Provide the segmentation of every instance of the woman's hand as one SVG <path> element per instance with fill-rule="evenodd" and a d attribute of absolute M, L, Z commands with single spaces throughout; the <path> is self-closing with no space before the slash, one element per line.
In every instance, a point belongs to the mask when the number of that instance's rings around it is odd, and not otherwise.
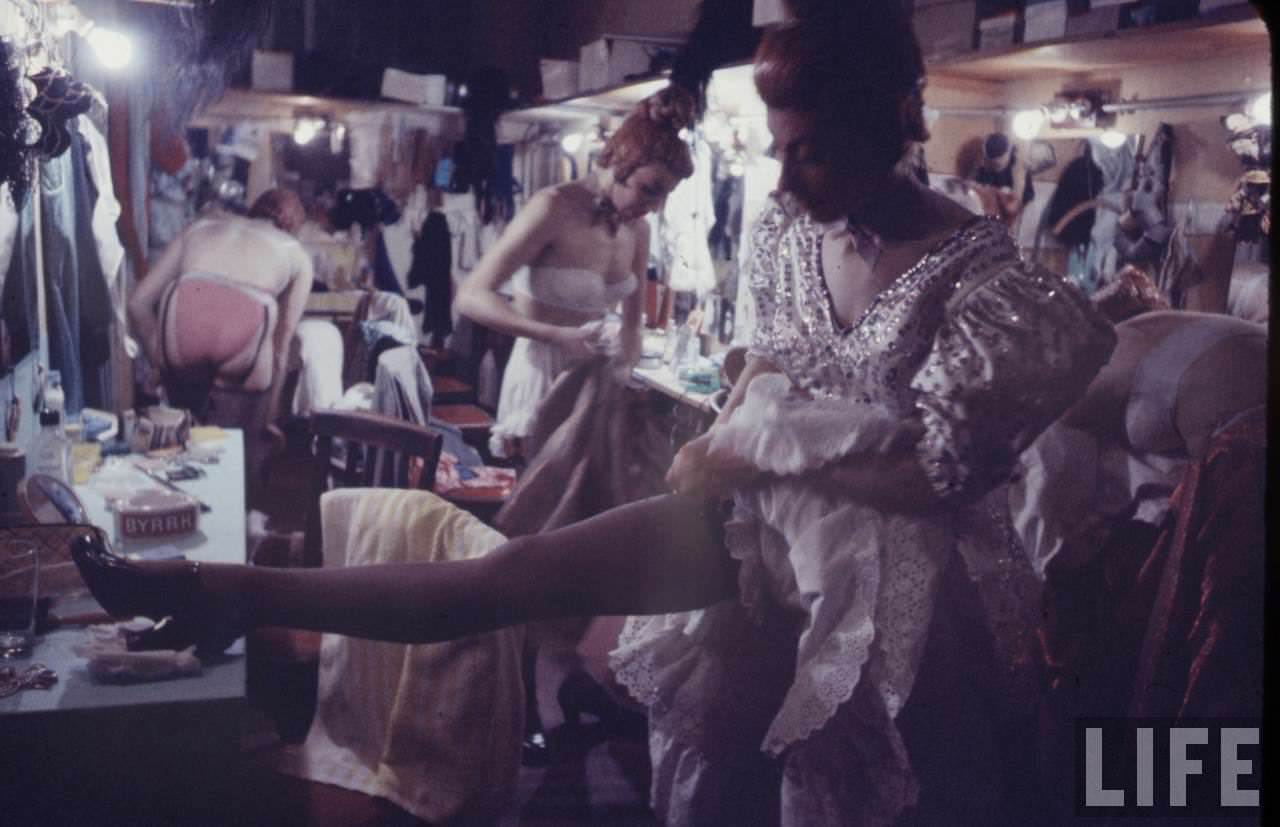
<path fill-rule="evenodd" d="M 604 350 L 601 335 L 601 327 L 596 323 L 588 323 L 577 327 L 561 327 L 557 329 L 553 343 L 563 349 L 567 357 L 573 360 L 583 360 L 601 354 Z"/>
<path fill-rule="evenodd" d="M 678 451 L 665 480 L 674 493 L 711 498 L 723 496 L 739 488 L 757 481 L 764 473 L 758 467 L 735 455 L 713 455 L 710 451 L 710 436 L 705 434 L 687 443 Z"/>

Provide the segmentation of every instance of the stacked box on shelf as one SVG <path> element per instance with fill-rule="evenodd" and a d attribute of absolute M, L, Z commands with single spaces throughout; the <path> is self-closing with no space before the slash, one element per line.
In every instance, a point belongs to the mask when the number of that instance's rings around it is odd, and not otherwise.
<path fill-rule="evenodd" d="M 573 61 L 542 58 L 539 62 L 542 85 L 542 97 L 549 100 L 556 100 L 570 97 L 577 94 L 581 88 L 579 81 L 579 62 Z"/>
<path fill-rule="evenodd" d="M 1068 7 L 1069 12 L 1066 22 L 1066 33 L 1068 37 L 1102 36 L 1118 30 L 1124 3 L 1133 1 L 1114 2 L 1114 0 L 1070 0 Z"/>
<path fill-rule="evenodd" d="M 1204 15 L 1226 7 L 1248 5 L 1248 0 L 1198 0 L 1198 8 L 1199 14 Z"/>
<path fill-rule="evenodd" d="M 1019 9 L 1020 3 L 1015 0 L 978 0 L 978 47 L 983 50 L 1008 48 L 1020 41 L 1019 32 Z"/>
<path fill-rule="evenodd" d="M 650 49 L 644 43 L 628 39 L 604 37 L 580 47 L 579 72 L 579 91 L 589 91 L 619 85 L 635 75 L 643 75 L 649 72 L 651 61 Z"/>
<path fill-rule="evenodd" d="M 1024 12 L 1024 27 L 1023 42 L 1029 43 L 1047 40 L 1059 39 L 1065 36 L 1068 13 L 1068 0 L 1026 0 Z"/>
<path fill-rule="evenodd" d="M 916 0 L 912 18 L 915 31 L 923 53 L 928 59 L 940 59 L 974 51 L 977 17 L 977 0 Z"/>
<path fill-rule="evenodd" d="M 1121 28 L 1139 27 L 1193 18 L 1197 16 L 1200 0 L 1139 0 L 1124 6 L 1120 22 Z"/>

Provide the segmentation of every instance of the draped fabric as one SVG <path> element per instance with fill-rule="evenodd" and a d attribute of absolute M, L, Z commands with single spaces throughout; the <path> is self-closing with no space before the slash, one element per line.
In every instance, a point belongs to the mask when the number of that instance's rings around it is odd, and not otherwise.
<path fill-rule="evenodd" d="M 408 288 L 425 287 L 426 298 L 422 324 L 422 331 L 441 340 L 453 332 L 451 311 L 452 301 L 452 241 L 447 220 L 443 213 L 433 210 L 426 219 L 417 240 L 413 244 L 412 261 L 407 277 Z"/>
<path fill-rule="evenodd" d="M 655 419 L 648 414 L 646 394 L 631 390 L 616 377 L 616 366 L 605 356 L 569 368 L 561 373 L 537 408 L 531 436 L 532 459 L 507 503 L 496 516 L 496 525 L 508 536 L 532 534 L 575 523 L 613 507 L 664 492 L 663 478 L 673 456 L 668 438 L 654 425 Z"/>
<path fill-rule="evenodd" d="M 1172 509 L 1160 528 L 1134 520 L 1121 525 L 1098 555 L 1079 569 L 1050 571 L 1040 638 L 1050 686 L 1043 705 L 1040 745 L 1047 789 L 1074 765 L 1074 721 L 1081 717 L 1148 716 L 1174 718 L 1261 716 L 1262 707 L 1263 597 L 1265 566 L 1266 414 L 1261 408 L 1242 414 L 1215 435 L 1204 454 L 1189 464 L 1172 498 Z M 1071 799 L 1057 802 L 1068 813 Z"/>
<path fill-rule="evenodd" d="M 37 342 L 38 319 L 36 288 L 34 198 L 41 197 L 44 268 L 50 369 L 61 372 L 68 413 L 75 413 L 85 406 L 109 407 L 107 374 L 113 307 L 94 232 L 93 215 L 97 191 L 91 178 L 87 144 L 77 129 L 69 129 L 70 149 L 58 157 L 40 162 L 40 186 L 21 209 L 18 233 L 3 290 L 3 316 L 17 353 L 27 352 Z"/>
<path fill-rule="evenodd" d="M 388 799 L 419 818 L 432 823 L 490 823 L 509 809 L 518 775 L 523 712 L 520 658 L 523 630 L 511 628 L 449 642 L 414 645 L 393 644 L 327 634 L 323 636 L 316 718 L 304 744 L 286 749 L 277 757 L 276 768 L 283 772 Z M 503 542 L 503 536 L 429 492 L 382 489 L 344 489 L 325 494 L 321 501 L 325 566 L 335 567 L 479 558 Z"/>

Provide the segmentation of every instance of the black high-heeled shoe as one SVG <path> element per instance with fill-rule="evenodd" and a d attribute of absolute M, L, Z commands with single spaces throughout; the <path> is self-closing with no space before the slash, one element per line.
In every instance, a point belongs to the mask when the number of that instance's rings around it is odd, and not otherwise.
<path fill-rule="evenodd" d="M 581 725 L 583 712 L 597 719 L 608 733 L 618 735 L 647 732 L 648 721 L 646 715 L 621 705 L 588 673 L 579 668 L 568 674 L 557 691 L 557 701 L 563 714 L 566 725 L 576 727 Z"/>
<path fill-rule="evenodd" d="M 163 648 L 184 649 L 194 644 L 198 656 L 216 655 L 224 651 L 248 630 L 249 624 L 237 601 L 210 595 L 201 588 L 198 562 L 166 573 L 147 572 L 129 561 L 112 553 L 96 535 L 81 535 L 72 542 L 72 558 L 91 593 L 109 614 L 118 617 L 146 616 L 155 620 L 172 619 L 156 627 L 164 634 L 144 634 L 129 643 L 130 649 Z"/>

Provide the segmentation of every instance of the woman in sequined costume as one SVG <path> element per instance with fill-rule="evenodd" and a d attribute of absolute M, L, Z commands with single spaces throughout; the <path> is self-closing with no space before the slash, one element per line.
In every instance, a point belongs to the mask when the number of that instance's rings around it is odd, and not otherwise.
<path fill-rule="evenodd" d="M 108 608 L 233 613 L 242 624 L 286 625 L 405 642 L 443 640 L 525 621 L 562 616 L 630 613 L 660 617 L 633 620 L 614 658 L 620 679 L 650 707 L 654 808 L 666 824 L 884 824 L 1017 823 L 1016 748 L 1030 744 L 1011 714 L 1031 708 L 1011 699 L 1019 626 L 1028 631 L 1035 583 L 1008 530 L 1003 485 L 1019 452 L 1080 395 L 1108 356 L 1115 336 L 1076 289 L 1024 262 L 1001 224 L 968 215 L 896 169 L 909 142 L 925 138 L 921 112 L 922 60 L 908 23 L 891 5 L 851 2 L 766 33 L 755 68 L 783 168 L 779 195 L 754 232 L 751 283 L 760 314 L 751 359 L 716 427 L 681 451 L 668 478 L 677 493 L 623 506 L 560 530 L 514 539 L 483 558 L 458 563 L 309 571 L 164 563 L 128 564 L 104 555 L 78 555 L 86 580 Z"/>

